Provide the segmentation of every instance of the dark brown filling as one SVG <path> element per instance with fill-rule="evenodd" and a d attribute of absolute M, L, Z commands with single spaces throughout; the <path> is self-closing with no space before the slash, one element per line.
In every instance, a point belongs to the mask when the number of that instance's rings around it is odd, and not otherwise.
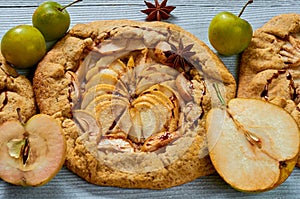
<path fill-rule="evenodd" d="M 278 70 L 277 72 L 272 75 L 268 80 L 267 78 L 267 82 L 264 87 L 263 91 L 262 91 L 260 96 L 266 100 L 268 101 L 269 99 L 269 87 L 275 79 L 279 78 L 279 76 L 286 74 L 286 80 L 289 81 L 290 96 L 293 101 L 298 104 L 300 102 L 299 99 L 299 95 L 300 93 L 297 92 L 297 87 L 295 83 L 292 75 L 289 71 L 285 70 Z"/>

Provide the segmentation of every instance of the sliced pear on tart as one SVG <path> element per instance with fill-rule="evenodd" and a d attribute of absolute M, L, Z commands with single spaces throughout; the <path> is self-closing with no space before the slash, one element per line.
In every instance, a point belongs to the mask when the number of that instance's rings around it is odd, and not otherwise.
<path fill-rule="evenodd" d="M 149 76 L 142 77 L 139 81 L 136 86 L 136 94 L 139 94 L 148 88 L 152 86 L 160 83 L 166 81 L 174 79 L 174 77 L 168 74 L 164 74 L 157 72 L 153 73 L 148 75 Z"/>
<path fill-rule="evenodd" d="M 175 79 L 176 77 L 179 73 L 178 71 L 166 65 L 158 64 L 153 64 L 155 65 L 150 65 L 144 68 L 138 75 L 140 78 L 149 76 L 150 75 L 157 72 L 163 74 L 167 74 L 171 76 Z"/>
<path fill-rule="evenodd" d="M 148 95 L 143 95 L 139 97 L 134 101 L 132 102 L 132 106 L 137 107 L 135 106 L 140 106 L 140 104 L 144 104 L 143 105 L 147 104 L 152 111 L 153 111 L 158 122 L 157 121 L 157 126 L 156 130 L 157 132 L 162 130 L 164 126 L 168 126 L 168 121 L 171 117 L 172 113 L 172 110 L 162 104 L 161 103 L 161 102 L 152 97 Z"/>
<path fill-rule="evenodd" d="M 126 134 L 127 136 L 129 133 L 129 132 L 133 125 L 130 113 L 130 110 L 129 105 L 123 112 L 120 116 L 115 122 L 116 123 L 114 129 L 113 127 L 112 132 L 121 132 Z"/>
<path fill-rule="evenodd" d="M 85 86 L 85 90 L 87 90 L 92 87 L 98 84 L 108 84 L 115 85 L 118 81 L 117 75 L 116 77 L 114 73 L 108 73 L 102 72 L 104 73 L 99 73 L 91 77 L 87 82 Z"/>
<path fill-rule="evenodd" d="M 114 100 L 116 102 L 114 103 L 110 102 L 112 101 L 105 101 L 101 103 L 98 104 L 95 109 L 95 116 L 100 125 L 102 134 L 106 134 L 107 133 L 114 128 L 116 122 L 123 112 L 127 107 L 127 105 L 123 103 L 121 102 L 123 101 L 118 102 L 118 100 Z"/>
<path fill-rule="evenodd" d="M 109 68 L 115 71 L 116 73 L 121 74 L 122 74 L 127 71 L 127 66 L 123 63 L 125 62 L 123 62 L 119 59 L 117 59 L 117 60 L 112 63 L 113 64 L 110 64 Z"/>
<path fill-rule="evenodd" d="M 91 112 L 96 111 L 97 107 L 101 106 L 101 103 L 106 102 L 112 103 L 110 104 L 112 105 L 116 105 L 116 103 L 120 103 L 120 105 L 128 106 L 129 104 L 128 99 L 124 97 L 115 95 L 113 94 L 103 94 L 105 95 L 101 95 L 95 98 L 94 99 L 91 103 L 89 103 L 85 109 Z"/>
<path fill-rule="evenodd" d="M 124 100 L 128 98 L 128 93 L 126 93 L 122 90 L 118 89 L 116 86 L 108 84 L 99 84 L 89 89 L 83 96 L 81 104 L 81 108 L 83 109 L 87 107 L 91 102 L 95 100 L 95 98 L 101 97 L 103 95 L 107 96 L 108 95 L 112 95 L 112 97 L 122 97 L 126 98 Z"/>
<path fill-rule="evenodd" d="M 81 109 L 87 108 L 86 107 L 87 105 L 93 101 L 95 97 L 105 94 L 112 94 L 114 91 L 115 90 L 115 86 L 110 84 L 98 84 L 94 86 L 86 91 L 83 95 L 81 103 Z"/>
<path fill-rule="evenodd" d="M 147 138 L 153 134 L 159 131 L 159 123 L 156 113 L 153 109 L 153 104 L 150 103 L 145 101 L 141 101 L 141 102 L 135 104 L 135 106 L 134 106 L 138 111 L 140 115 L 142 126 L 142 130 L 143 138 Z"/>
<path fill-rule="evenodd" d="M 131 107 L 129 111 L 130 113 L 132 123 L 132 127 L 129 132 L 128 135 L 131 140 L 136 143 L 140 143 L 144 141 L 145 140 L 142 134 L 143 132 L 143 128 L 141 119 L 138 108 L 132 107 Z"/>

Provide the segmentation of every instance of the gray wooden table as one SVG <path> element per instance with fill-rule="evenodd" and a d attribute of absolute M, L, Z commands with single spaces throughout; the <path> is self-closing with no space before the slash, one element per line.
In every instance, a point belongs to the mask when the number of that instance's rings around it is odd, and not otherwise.
<path fill-rule="evenodd" d="M 242 198 L 300 198 L 300 169 L 296 168 L 290 177 L 280 186 L 276 189 L 268 192 L 257 194 L 250 194 L 238 192 L 233 189 L 222 180 L 218 175 L 214 175 L 200 178 L 194 181 L 181 186 L 159 191 L 130 189 L 123 189 L 112 187 L 101 187 L 89 184 L 78 177 L 64 167 L 55 178 L 47 184 L 39 188 L 19 187 L 10 185 L 0 180 L 0 198 L 209 198 L 231 198 L 235 197 Z M 229 11 L 238 14 L 246 0 L 169 0 L 168 5 L 173 5 L 178 7 L 172 12 L 173 16 L 167 21 L 176 24 L 182 27 L 195 35 L 202 40 L 210 47 L 208 40 L 207 32 L 210 21 L 219 11 Z M 97 20 L 120 19 L 129 19 L 141 21 L 145 21 L 145 15 L 139 11 L 145 7 L 143 0 L 84 0 L 84 1 L 68 9 L 72 19 L 71 26 L 77 23 L 82 23 Z M 254 3 L 247 8 L 242 17 L 249 21 L 255 29 L 261 26 L 272 17 L 282 13 L 299 12 L 299 1 L 293 0 L 254 0 Z M 19 24 L 31 24 L 31 17 L 34 9 L 45 0 L 0 0 L 0 39 L 8 29 Z M 233 74 L 236 75 L 238 60 L 238 56 L 220 57 Z M 56 0 L 62 4 L 67 4 L 72 0 Z"/>

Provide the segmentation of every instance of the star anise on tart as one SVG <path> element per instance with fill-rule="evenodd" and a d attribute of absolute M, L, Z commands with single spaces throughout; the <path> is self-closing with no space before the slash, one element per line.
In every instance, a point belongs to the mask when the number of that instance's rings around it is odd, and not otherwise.
<path fill-rule="evenodd" d="M 195 44 L 190 44 L 186 46 L 183 45 L 182 39 L 181 38 L 178 47 L 173 44 L 170 43 L 171 50 L 166 52 L 165 53 L 165 54 L 167 58 L 166 63 L 169 65 L 173 66 L 174 68 L 183 70 L 183 72 L 188 71 L 189 69 L 189 65 L 187 60 L 191 57 L 196 54 L 195 52 L 191 51 L 194 45 Z"/>
<path fill-rule="evenodd" d="M 141 10 L 141 12 L 142 12 L 148 15 L 149 16 L 145 19 L 148 21 L 159 21 L 168 19 L 170 17 L 170 13 L 177 7 L 173 6 L 167 6 L 167 0 L 163 0 L 161 4 L 159 4 L 158 0 L 155 0 L 155 5 L 150 2 L 144 1 L 146 5 L 148 8 L 144 10 Z"/>

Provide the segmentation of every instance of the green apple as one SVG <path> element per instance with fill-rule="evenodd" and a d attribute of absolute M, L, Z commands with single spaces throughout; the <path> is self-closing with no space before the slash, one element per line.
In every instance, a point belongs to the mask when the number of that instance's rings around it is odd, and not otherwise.
<path fill-rule="evenodd" d="M 247 5 L 254 2 L 250 0 L 243 8 L 239 15 L 237 16 L 229 12 L 221 12 L 214 17 L 211 22 L 209 28 L 208 34 L 210 43 L 219 53 L 223 55 L 228 56 L 241 53 L 245 48 L 247 48 L 252 38 L 253 32 L 252 26 L 245 20 L 241 18 L 242 13 Z"/>
<path fill-rule="evenodd" d="M 26 68 L 34 66 L 46 53 L 46 43 L 43 36 L 39 30 L 32 26 L 28 25 L 20 25 L 15 27 L 14 27 L 7 31 L 3 37 L 1 41 L 1 52 L 4 57 L 6 61 L 18 68 Z"/>
<path fill-rule="evenodd" d="M 66 9 L 68 7 L 82 0 L 77 0 L 66 6 L 63 6 L 56 2 L 48 1 L 41 4 L 35 11 L 32 17 L 32 22 L 34 27 L 38 28 L 42 33 L 44 36 L 46 41 L 51 41 L 56 40 L 64 36 L 64 35 L 69 28 L 70 24 L 70 16 Z"/>

